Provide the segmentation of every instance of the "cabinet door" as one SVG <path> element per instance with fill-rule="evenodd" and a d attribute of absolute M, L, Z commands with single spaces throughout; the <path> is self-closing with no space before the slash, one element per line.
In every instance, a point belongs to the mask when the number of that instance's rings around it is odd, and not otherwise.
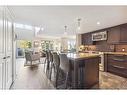
<path fill-rule="evenodd" d="M 4 48 L 5 42 L 5 38 L 4 40 L 5 36 L 5 35 L 3 27 L 3 22 L 4 24 L 3 17 L 3 11 L 1 7 L 0 10 L 0 89 L 3 89 L 4 87 L 4 66 L 5 62 L 3 58 L 5 57 L 5 46 Z"/>
<path fill-rule="evenodd" d="M 115 27 L 110 28 L 109 32 L 108 30 L 108 38 L 107 42 L 111 44 L 119 43 L 120 39 L 120 26 L 117 26 Z"/>
<path fill-rule="evenodd" d="M 87 43 L 88 45 L 92 45 L 93 43 L 92 38 L 92 34 L 90 33 L 88 33 L 87 38 Z"/>
<path fill-rule="evenodd" d="M 127 42 L 127 24 L 123 24 L 122 26 L 121 24 L 121 29 L 120 38 L 120 42 Z"/>
<path fill-rule="evenodd" d="M 13 30 L 12 26 L 12 22 L 9 14 L 8 13 L 7 11 L 6 17 L 5 21 L 6 19 L 6 27 L 5 25 L 6 29 L 6 90 L 7 88 L 8 90 L 11 85 L 12 81 L 12 66 L 13 68 L 12 61 L 12 28 Z"/>
<path fill-rule="evenodd" d="M 88 39 L 87 34 L 84 34 L 83 38 L 84 36 L 83 43 L 84 41 L 84 45 L 86 45 L 88 44 Z"/>
<path fill-rule="evenodd" d="M 5 50 L 4 52 L 4 46 L 5 40 L 4 39 L 4 35 L 3 22 L 4 24 L 3 19 L 3 12 L 1 8 L 0 13 L 0 53 L 4 54 Z"/>
<path fill-rule="evenodd" d="M 12 66 L 13 68 L 12 59 L 12 34 L 13 28 L 11 19 L 9 13 L 6 9 L 6 8 L 1 9 L 1 6 L 0 9 L 0 89 L 6 89 L 10 88 L 10 86 L 12 83 Z"/>
<path fill-rule="evenodd" d="M 83 46 L 85 42 L 85 34 L 82 34 L 81 37 L 82 42 L 81 40 L 82 44 Z"/>
<path fill-rule="evenodd" d="M 83 34 L 82 41 L 83 44 L 86 45 L 92 45 L 93 44 L 92 37 L 91 33 L 85 33 L 87 34 Z"/>
<path fill-rule="evenodd" d="M 3 87 L 3 62 L 0 62 L 0 89 L 4 88 Z M 1 59 L 0 58 L 0 60 L 1 60 Z"/>
<path fill-rule="evenodd" d="M 0 89 L 3 89 L 5 84 L 4 81 L 5 83 L 4 79 L 4 77 L 5 71 L 4 73 L 4 68 L 5 60 L 4 62 L 3 58 L 0 57 L 0 61 L 1 59 L 0 64 Z"/>

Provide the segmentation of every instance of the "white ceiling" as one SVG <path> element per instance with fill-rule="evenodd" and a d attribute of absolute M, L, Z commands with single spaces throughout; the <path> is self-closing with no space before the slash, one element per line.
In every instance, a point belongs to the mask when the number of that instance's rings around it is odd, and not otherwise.
<path fill-rule="evenodd" d="M 63 36 L 64 32 L 64 26 L 67 25 L 68 27 L 68 29 L 67 30 L 69 35 L 74 35 L 76 31 L 77 25 L 77 18 L 81 18 L 81 28 L 80 33 L 84 33 L 100 29 L 117 25 L 124 23 L 127 23 L 127 6 L 10 6 L 12 9 L 16 18 L 15 19 L 16 22 L 18 22 L 32 25 L 39 26 L 41 26 L 40 25 L 44 27 L 44 30 L 42 34 L 43 35 L 58 37 Z M 101 24 L 99 25 L 95 24 L 97 23 L 98 20 Z"/>

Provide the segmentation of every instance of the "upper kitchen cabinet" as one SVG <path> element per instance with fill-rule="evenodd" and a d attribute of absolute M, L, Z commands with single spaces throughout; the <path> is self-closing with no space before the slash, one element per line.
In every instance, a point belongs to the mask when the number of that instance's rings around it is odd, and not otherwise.
<path fill-rule="evenodd" d="M 120 42 L 122 43 L 126 42 L 124 43 L 127 43 L 127 24 L 123 24 L 122 26 L 121 24 L 121 28 L 120 32 L 121 30 L 120 35 Z"/>
<path fill-rule="evenodd" d="M 110 28 L 108 34 L 108 38 L 107 43 L 112 44 L 118 44 L 127 43 L 127 35 L 126 37 L 127 33 L 127 24 L 124 24 Z"/>
<path fill-rule="evenodd" d="M 116 26 L 112 27 L 99 30 L 88 33 L 82 34 L 82 44 L 87 45 L 92 45 L 95 44 L 93 45 L 107 44 L 107 43 L 110 44 L 120 44 L 127 43 L 127 24 L 123 24 Z M 95 40 L 92 40 L 93 36 L 92 38 L 92 35 L 95 34 L 94 37 Z M 107 34 L 106 33 L 107 37 L 105 37 L 105 32 L 104 34 L 105 30 Z"/>
<path fill-rule="evenodd" d="M 93 43 L 92 38 L 92 34 L 90 33 L 84 33 L 86 34 L 82 34 L 82 44 L 85 45 L 92 45 Z"/>
<path fill-rule="evenodd" d="M 112 44 L 114 44 L 119 43 L 120 39 L 120 26 L 115 26 L 117 27 L 113 27 L 108 30 L 108 38 L 107 43 Z"/>

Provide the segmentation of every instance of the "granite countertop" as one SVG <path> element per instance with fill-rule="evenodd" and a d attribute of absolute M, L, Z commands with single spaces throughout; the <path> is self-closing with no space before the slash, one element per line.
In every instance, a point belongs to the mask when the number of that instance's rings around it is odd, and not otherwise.
<path fill-rule="evenodd" d="M 127 52 L 104 52 L 104 54 L 116 54 L 127 55 Z"/>
<path fill-rule="evenodd" d="M 87 53 L 70 53 L 66 55 L 69 56 L 67 57 L 73 60 L 79 60 L 92 58 L 99 57 L 101 55 L 99 54 Z"/>

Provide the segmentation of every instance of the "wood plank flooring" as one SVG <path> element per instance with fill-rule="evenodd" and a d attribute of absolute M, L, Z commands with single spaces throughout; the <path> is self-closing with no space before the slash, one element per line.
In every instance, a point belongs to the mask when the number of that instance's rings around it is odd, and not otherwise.
<path fill-rule="evenodd" d="M 32 66 L 34 67 L 26 66 L 24 68 L 24 64 L 25 60 L 23 59 L 17 59 L 17 64 L 16 62 L 17 66 L 17 77 L 11 89 L 54 89 L 53 85 L 51 83 L 45 74 L 43 68 L 43 64 L 39 64 L 38 66 Z"/>
<path fill-rule="evenodd" d="M 47 77 L 45 73 L 44 74 L 43 64 L 40 64 L 36 66 L 31 67 L 27 66 L 24 67 L 24 65 L 25 59 L 21 58 L 19 58 L 16 63 L 17 65 L 17 77 L 14 83 L 11 88 L 11 89 L 15 90 L 13 89 L 29 89 L 27 90 L 32 89 L 32 90 L 37 89 L 55 89 L 55 88 L 52 83 Z M 95 86 L 95 87 L 92 88 L 94 89 L 127 89 L 127 78 L 125 78 L 109 73 L 105 72 L 101 72 L 100 70 L 99 79 L 99 88 Z"/>

